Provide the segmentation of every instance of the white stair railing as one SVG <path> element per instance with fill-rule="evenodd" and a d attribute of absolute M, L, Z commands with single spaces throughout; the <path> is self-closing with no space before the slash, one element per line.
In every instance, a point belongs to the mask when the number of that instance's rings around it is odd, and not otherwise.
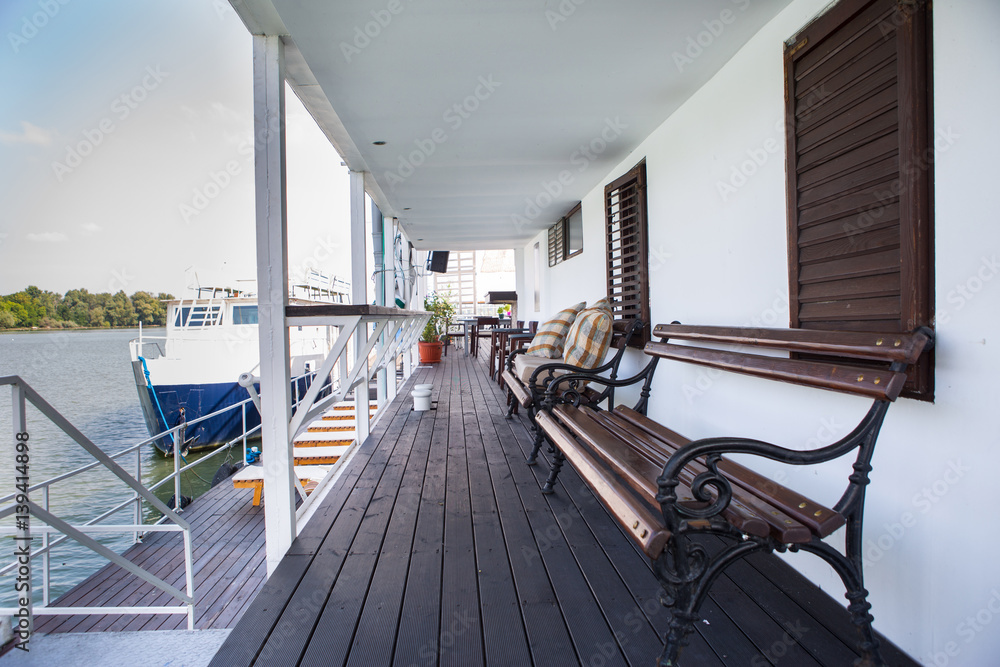
<path fill-rule="evenodd" d="M 14 527 L 0 527 L 0 535 L 13 536 L 17 546 L 14 563 L 0 569 L 0 575 L 16 569 L 18 592 L 19 607 L 0 609 L 0 614 L 15 617 L 15 630 L 23 617 L 27 619 L 26 634 L 30 636 L 34 615 L 87 614 L 187 614 L 187 628 L 194 630 L 195 606 L 191 528 L 190 524 L 143 485 L 73 425 L 18 376 L 0 377 L 0 386 L 12 386 L 12 419 L 15 442 L 15 492 L 0 499 L 0 520 L 14 517 Z M 31 404 L 44 416 L 90 454 L 96 462 L 85 467 L 103 466 L 125 483 L 137 497 L 143 499 L 163 514 L 163 522 L 155 525 L 140 524 L 138 517 L 130 524 L 100 524 L 96 522 L 112 514 L 117 508 L 83 524 L 74 524 L 53 514 L 49 506 L 49 489 L 55 483 L 66 479 L 78 471 L 35 484 L 31 483 L 31 460 L 33 444 L 27 421 L 26 403 Z M 102 606 L 58 607 L 49 605 L 48 567 L 49 553 L 56 542 L 48 541 L 51 534 L 60 534 L 81 544 L 139 578 L 180 601 L 180 605 L 144 606 Z M 91 537 L 95 533 L 132 533 L 181 532 L 183 537 L 186 591 L 182 591 L 128 560 Z M 43 606 L 34 605 L 32 571 L 33 567 L 32 538 L 37 535 L 43 538 L 43 547 L 38 554 L 43 557 Z M 32 500 L 32 493 L 43 491 L 43 505 Z M 43 524 L 36 527 L 31 519 L 37 519 Z"/>

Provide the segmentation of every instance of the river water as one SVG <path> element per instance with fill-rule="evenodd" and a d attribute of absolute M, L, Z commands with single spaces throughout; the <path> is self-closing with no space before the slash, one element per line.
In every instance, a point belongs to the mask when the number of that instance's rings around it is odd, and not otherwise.
<path fill-rule="evenodd" d="M 108 454 L 122 451 L 148 437 L 139 403 L 129 357 L 128 341 L 138 337 L 138 330 L 62 331 L 0 333 L 0 376 L 18 375 L 72 424 Z M 102 466 L 52 486 L 49 511 L 71 523 L 83 523 L 132 496 L 130 488 Z M 30 472 L 32 484 L 78 468 L 94 461 L 91 455 L 29 404 L 27 422 L 31 445 Z M 51 561 L 51 600 L 108 562 L 102 557 L 69 539 L 53 549 Z M 0 386 L 0 498 L 14 492 L 14 448 L 10 388 Z M 143 483 L 147 486 L 173 472 L 173 461 L 161 455 L 149 444 L 139 454 Z M 195 496 L 205 491 L 224 455 L 182 475 L 182 495 Z M 14 577 L 10 574 L 0 576 L 0 606 L 14 606 Z M 98 540 L 119 553 L 132 543 L 133 534 L 104 536 Z M 0 539 L 0 569 L 13 561 L 13 539 Z M 34 599 L 41 601 L 41 559 L 35 559 Z M 133 511 L 129 508 L 102 523 L 133 523 Z M 136 457 L 133 453 L 117 460 L 131 475 L 136 476 Z M 155 492 L 164 502 L 173 495 L 173 484 L 166 484 Z M 43 497 L 40 491 L 32 495 L 32 500 L 41 505 Z M 165 335 L 162 330 L 146 330 L 153 335 Z M 143 511 L 147 521 L 153 514 L 147 508 Z M 33 550 L 40 548 L 41 539 L 35 539 Z M 193 454 L 186 459 L 191 462 L 200 456 Z M 10 527 L 10 520 L 1 523 Z"/>

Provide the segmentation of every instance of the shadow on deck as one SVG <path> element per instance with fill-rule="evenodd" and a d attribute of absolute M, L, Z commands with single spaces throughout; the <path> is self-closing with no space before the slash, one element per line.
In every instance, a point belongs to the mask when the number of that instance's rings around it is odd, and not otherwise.
<path fill-rule="evenodd" d="M 549 467 L 524 465 L 531 438 L 526 418 L 504 419 L 503 395 L 480 363 L 456 350 L 439 365 L 414 373 L 414 382 L 433 382 L 436 411 L 414 413 L 406 391 L 394 402 L 215 657 L 211 665 L 435 665 L 652 665 L 660 653 L 669 613 L 658 602 L 659 587 L 646 557 L 632 544 L 569 466 L 563 471 L 556 494 L 546 497 L 539 492 Z M 775 557 L 761 555 L 732 566 L 714 587 L 702 610 L 704 619 L 681 659 L 687 665 L 846 665 L 855 661 L 855 633 L 843 607 Z M 892 664 L 917 664 L 886 641 L 883 653 Z"/>

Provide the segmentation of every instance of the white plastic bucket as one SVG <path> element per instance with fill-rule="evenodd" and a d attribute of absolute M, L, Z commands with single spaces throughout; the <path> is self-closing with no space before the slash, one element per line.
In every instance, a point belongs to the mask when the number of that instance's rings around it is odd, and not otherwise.
<path fill-rule="evenodd" d="M 429 389 L 416 389 L 411 392 L 414 403 L 413 411 L 426 411 L 430 410 L 431 398 L 430 400 L 431 392 Z"/>

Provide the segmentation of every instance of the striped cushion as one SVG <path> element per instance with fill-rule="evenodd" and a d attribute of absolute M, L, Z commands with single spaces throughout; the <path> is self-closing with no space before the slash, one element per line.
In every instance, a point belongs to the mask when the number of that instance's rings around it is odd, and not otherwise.
<path fill-rule="evenodd" d="M 557 359 L 562 357 L 566 336 L 578 313 L 585 308 L 587 302 L 582 302 L 561 311 L 554 317 L 539 327 L 528 348 L 526 354 L 534 356 Z"/>
<path fill-rule="evenodd" d="M 566 338 L 564 362 L 583 368 L 594 368 L 602 363 L 610 347 L 613 334 L 613 318 L 610 304 L 606 298 L 579 313 L 569 331 Z"/>

